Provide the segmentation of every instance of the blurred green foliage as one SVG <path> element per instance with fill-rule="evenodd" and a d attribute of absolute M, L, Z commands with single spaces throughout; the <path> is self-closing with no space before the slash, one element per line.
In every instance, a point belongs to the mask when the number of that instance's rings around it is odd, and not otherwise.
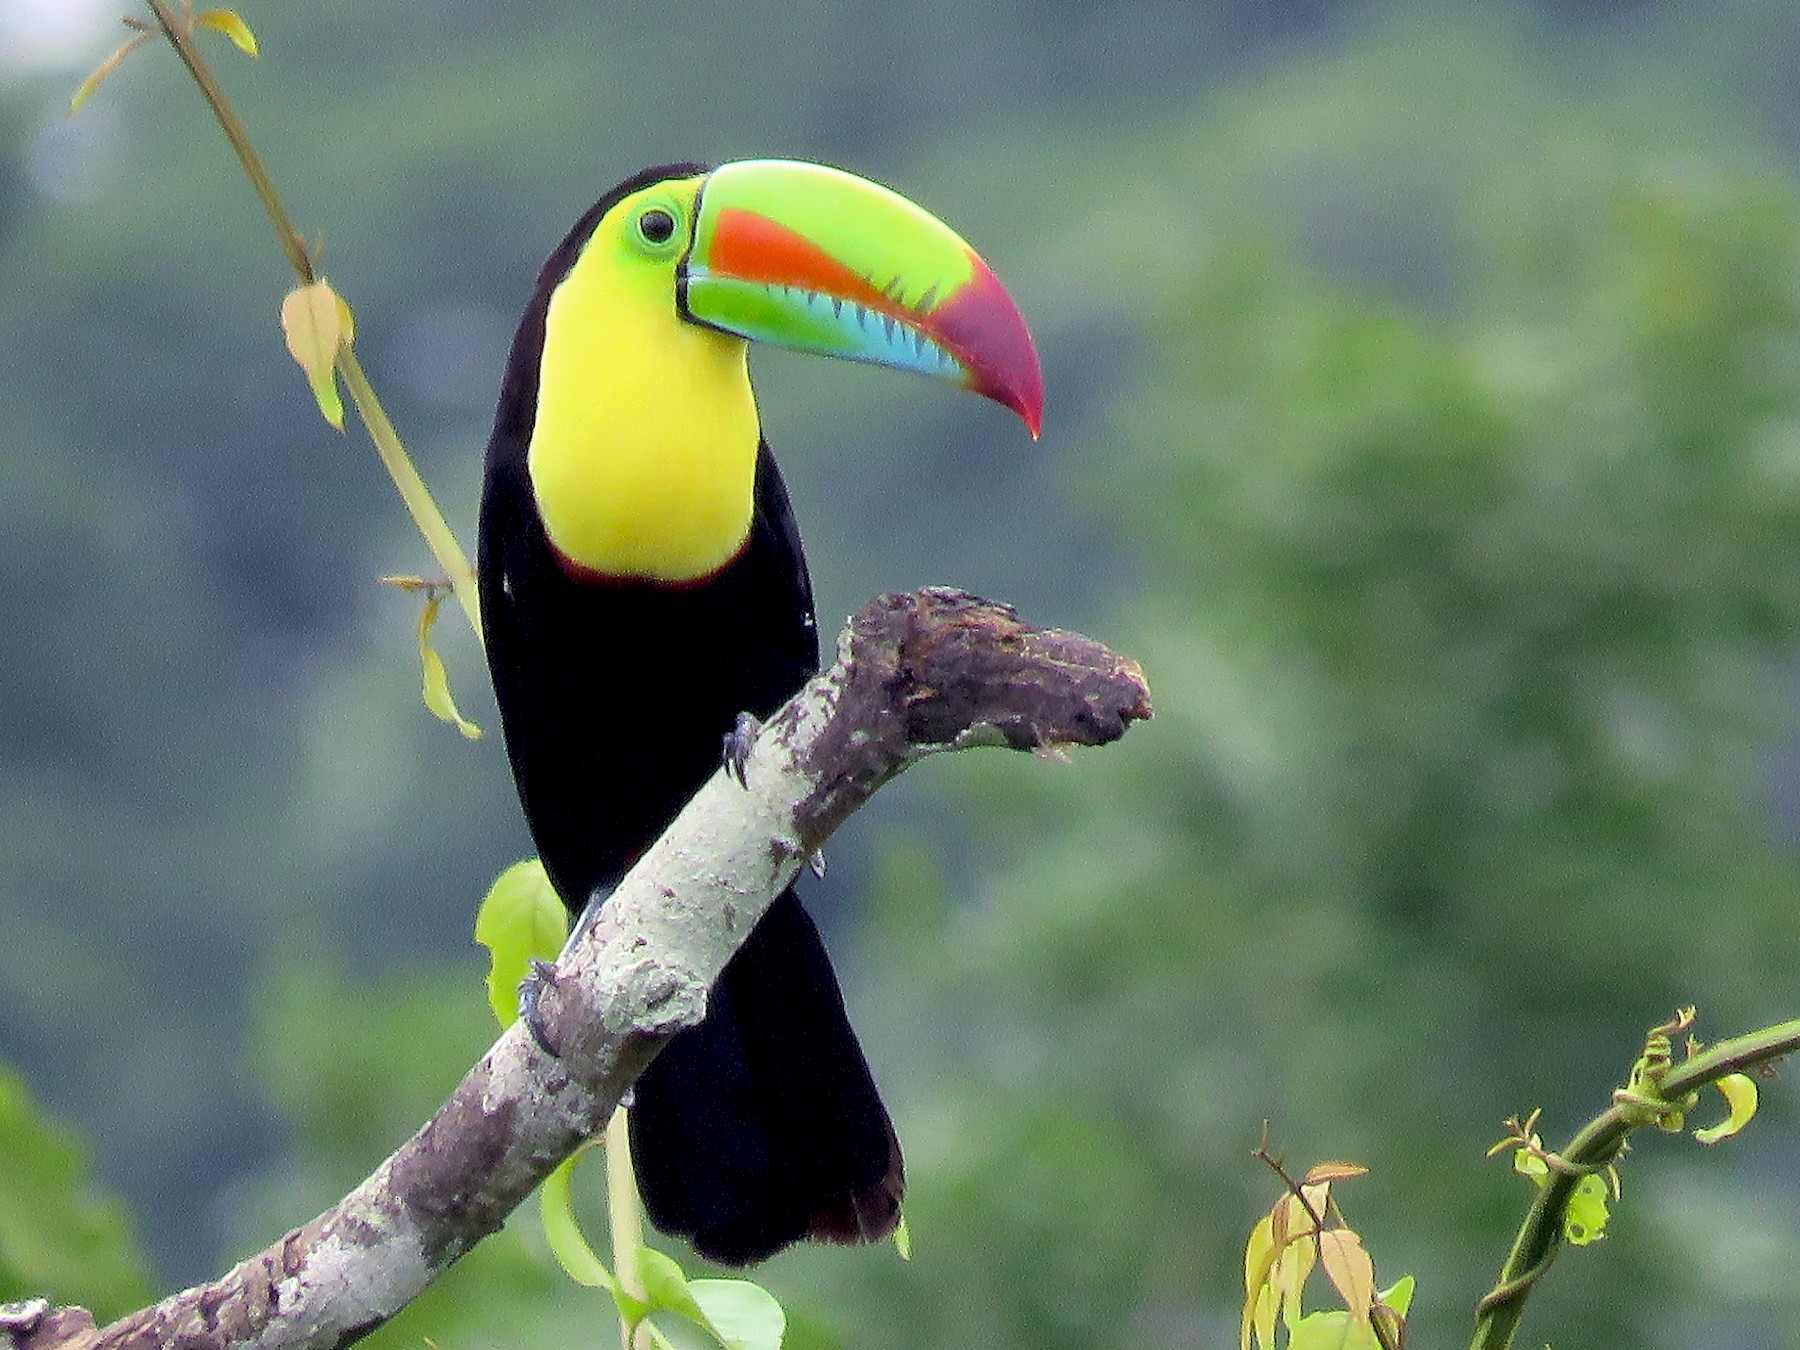
<path fill-rule="evenodd" d="M 970 1305 L 1010 1309 L 1003 1344 L 1131 1343 L 1119 1309 L 1172 1308 L 1231 1287 L 1246 1189 L 1267 1183 L 1242 1160 L 1265 1118 L 1299 1157 L 1349 1156 L 1375 1167 L 1357 1208 L 1383 1269 L 1419 1273 L 1418 1334 L 1448 1342 L 1505 1248 L 1499 1218 L 1525 1206 L 1515 1179 L 1472 1148 L 1508 1111 L 1550 1105 L 1555 1133 L 1602 1104 L 1646 1025 L 1691 993 L 1716 1033 L 1775 1019 L 1792 1006 L 1794 866 L 1767 803 L 1772 752 L 1790 731 L 1791 633 L 1800 627 L 1800 254 L 1792 194 L 1742 183 L 1684 184 L 1622 175 L 1519 213 L 1479 268 L 1492 297 L 1449 321 L 1344 297 L 1259 240 L 1224 239 L 1168 307 L 1162 371 L 1128 413 L 1137 472 L 1113 497 L 1143 547 L 1144 587 L 1121 636 L 1144 657 L 1159 711 L 1148 733 L 1057 776 L 968 768 L 988 852 L 978 904 L 955 908 L 924 844 L 892 863 L 880 966 L 892 984 L 872 1025 L 903 1030 L 909 1086 L 944 1133 L 912 1132 L 918 1269 L 892 1277 L 889 1298 L 930 1282 L 937 1207 L 950 1213 L 953 1249 L 1005 1231 L 990 1263 L 957 1271 L 961 1297 L 921 1296 L 898 1346 L 936 1309 L 938 1343 Z M 1705 1262 L 1658 1234 L 1652 1156 L 1627 1166 L 1626 1233 L 1547 1280 L 1538 1326 L 1574 1343 L 1637 1344 L 1645 1308 L 1706 1298 Z"/>
<path fill-rule="evenodd" d="M 1415 1272 L 1414 1336 L 1454 1344 L 1530 1192 L 1483 1153 L 1505 1116 L 1542 1104 L 1547 1140 L 1600 1107 L 1653 1023 L 1692 1000 L 1713 1036 L 1795 1014 L 1800 760 L 1794 714 L 1800 571 L 1799 15 L 1775 3 L 1236 5 L 796 4 L 778 26 L 723 0 L 654 12 L 335 1 L 246 9 L 266 56 L 221 63 L 299 218 L 326 233 L 328 271 L 358 311 L 360 351 L 464 536 L 503 345 L 538 261 L 584 204 L 625 171 L 660 158 L 782 153 L 835 160 L 891 181 L 958 224 L 996 264 L 1039 331 L 1052 399 L 1043 445 L 1022 444 L 1002 414 L 871 372 L 759 360 L 760 403 L 804 521 L 827 626 L 871 591 L 943 580 L 1002 596 L 1143 656 L 1159 714 L 1120 746 L 1063 768 L 971 755 L 908 776 L 848 830 L 821 895 L 851 1004 L 908 1149 L 914 1253 L 803 1251 L 768 1268 L 798 1348 L 1231 1344 L 1245 1231 L 1270 1198 L 1253 1149 L 1265 1117 L 1290 1156 L 1367 1162 L 1355 1205 L 1382 1273 Z M 526 850 L 497 741 L 468 746 L 418 708 L 414 602 L 372 584 L 424 559 L 363 444 L 323 431 L 274 328 L 283 268 L 215 133 L 168 61 L 134 59 L 70 125 L 55 110 L 74 78 L 0 83 L 0 757 L 0 1052 L 93 1141 L 105 1174 L 139 1206 L 166 1273 L 196 1278 L 332 1200 L 426 1115 L 490 1034 L 468 923 L 492 875 Z M 1800 1129 L 1779 1083 L 1747 1134 L 1714 1150 L 1641 1148 L 1602 1245 L 1565 1256 L 1534 1301 L 1524 1334 L 1571 1344 L 1800 1345 Z M 517 1222 L 380 1339 L 465 1347 L 611 1333 Z M 490 726 L 473 649 L 444 640 L 464 710 Z"/>
<path fill-rule="evenodd" d="M 131 1310 L 154 1295 L 122 1206 L 94 1188 L 84 1157 L 65 1131 L 42 1118 L 19 1076 L 0 1069 L 0 1158 L 5 1182 L 0 1188 L 0 1301 L 22 1299 L 55 1289 L 59 1298 L 91 1308 L 101 1319 Z"/>

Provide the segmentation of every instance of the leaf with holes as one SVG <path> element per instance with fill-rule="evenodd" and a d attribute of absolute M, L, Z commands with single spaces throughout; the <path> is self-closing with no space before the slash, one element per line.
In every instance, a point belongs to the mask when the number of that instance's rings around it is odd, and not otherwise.
<path fill-rule="evenodd" d="M 1579 1181 L 1568 1203 L 1564 1217 L 1564 1235 L 1572 1245 L 1585 1245 L 1603 1239 L 1609 1215 L 1609 1191 L 1605 1178 L 1598 1174 L 1590 1174 Z"/>

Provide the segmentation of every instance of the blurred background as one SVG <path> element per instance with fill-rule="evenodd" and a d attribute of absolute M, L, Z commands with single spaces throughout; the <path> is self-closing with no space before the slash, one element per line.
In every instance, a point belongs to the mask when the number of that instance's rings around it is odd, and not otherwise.
<path fill-rule="evenodd" d="M 788 1305 L 793 1347 L 1234 1345 L 1244 1233 L 1275 1192 L 1252 1152 L 1264 1121 L 1293 1164 L 1348 1157 L 1374 1169 L 1340 1196 L 1388 1280 L 1416 1274 L 1415 1343 L 1456 1344 L 1531 1191 L 1484 1152 L 1507 1115 L 1541 1105 L 1552 1141 L 1605 1104 L 1652 1024 L 1692 1001 L 1714 1037 L 1800 1014 L 1800 9 L 1774 1 L 838 0 L 599 7 L 573 0 L 240 0 L 265 56 L 216 61 L 333 281 L 357 306 L 360 352 L 466 544 L 500 365 L 538 264 L 580 210 L 625 173 L 657 160 L 782 155 L 828 160 L 891 183 L 959 227 L 1003 275 L 1040 337 L 1050 401 L 1039 445 L 997 408 L 889 374 L 758 352 L 760 401 L 805 529 L 826 628 L 875 590 L 961 584 L 1142 656 L 1157 720 L 1067 767 L 993 753 L 928 764 L 882 795 L 838 841 L 814 900 L 908 1151 L 913 1262 L 887 1251 L 795 1251 L 761 1273 Z M 470 746 L 418 705 L 413 602 L 374 579 L 431 566 L 361 434 L 324 427 L 275 327 L 286 268 L 222 140 L 166 50 L 140 51 L 72 121 L 67 96 L 118 39 L 116 0 L 0 0 L 0 1063 L 0 1297 L 39 1291 L 109 1309 L 212 1273 L 330 1202 L 420 1122 L 492 1036 L 471 915 L 491 876 L 528 850 L 477 651 L 450 615 L 442 639 L 464 710 L 497 734 Z M 1565 1255 L 1535 1300 L 1523 1335 L 1564 1345 L 1800 1347 L 1800 1114 L 1784 1083 L 1747 1136 L 1716 1148 L 1645 1140 L 1605 1244 Z M 611 1318 L 552 1271 L 528 1211 L 376 1341 L 470 1347 L 612 1336 Z"/>

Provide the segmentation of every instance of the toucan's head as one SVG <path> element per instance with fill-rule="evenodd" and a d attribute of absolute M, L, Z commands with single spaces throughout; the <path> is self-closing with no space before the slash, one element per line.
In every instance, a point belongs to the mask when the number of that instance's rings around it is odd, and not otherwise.
<path fill-rule="evenodd" d="M 948 379 L 1014 409 L 1036 436 L 1041 420 L 1042 384 L 1034 343 L 1013 301 L 981 258 L 948 226 L 906 198 L 867 179 L 819 164 L 782 160 L 747 160 L 659 179 L 628 192 L 604 212 L 586 246 L 611 248 L 620 267 L 636 267 L 669 289 L 677 313 L 689 322 L 775 345 L 904 369 Z"/>
<path fill-rule="evenodd" d="M 547 262 L 540 284 L 545 316 L 531 470 L 539 505 L 558 549 L 585 568 L 608 574 L 683 580 L 720 564 L 745 537 L 758 422 L 743 365 L 745 339 L 923 373 L 965 386 L 1018 412 L 1035 437 L 1040 426 L 1043 387 L 1034 344 L 1014 303 L 982 259 L 948 226 L 897 193 L 841 170 L 799 161 L 748 160 L 718 166 L 672 165 L 629 178 L 596 204 Z"/>

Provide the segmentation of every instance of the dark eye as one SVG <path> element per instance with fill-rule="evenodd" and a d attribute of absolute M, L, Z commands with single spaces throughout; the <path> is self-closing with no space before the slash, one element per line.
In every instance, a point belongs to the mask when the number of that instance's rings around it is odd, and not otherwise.
<path fill-rule="evenodd" d="M 673 236 L 676 226 L 674 218 L 668 211 L 658 208 L 654 208 L 644 212 L 639 219 L 639 230 L 644 239 L 653 244 L 665 243 Z"/>

